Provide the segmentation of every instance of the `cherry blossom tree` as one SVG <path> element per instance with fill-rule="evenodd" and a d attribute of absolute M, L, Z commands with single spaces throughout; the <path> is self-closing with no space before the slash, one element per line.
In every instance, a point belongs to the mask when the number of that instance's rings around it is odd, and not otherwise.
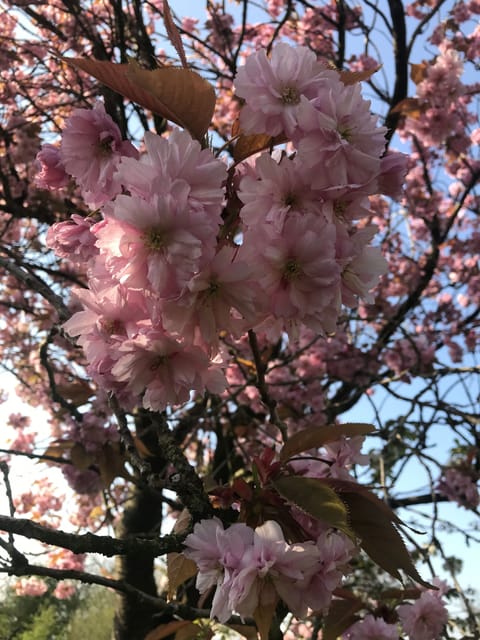
<path fill-rule="evenodd" d="M 1 572 L 14 577 L 16 592 L 40 596 L 47 588 L 45 578 L 58 580 L 55 597 L 69 598 L 79 582 L 104 586 L 119 593 L 114 635 L 117 640 L 209 637 L 225 628 L 249 638 L 370 638 L 430 640 L 458 635 L 479 638 L 474 601 L 461 580 L 448 534 L 460 533 L 468 545 L 478 544 L 480 445 L 478 432 L 479 192 L 478 56 L 480 3 L 431 0 L 372 2 L 277 0 L 207 3 L 196 16 L 185 16 L 180 1 L 44 2 L 1 3 L 1 292 L 2 367 L 16 378 L 18 399 L 47 416 L 37 421 L 21 409 L 7 416 L 1 466 L 7 512 L 0 517 Z M 19 491 L 9 468 L 30 463 L 31 485 Z M 451 607 L 461 601 L 461 616 Z"/>

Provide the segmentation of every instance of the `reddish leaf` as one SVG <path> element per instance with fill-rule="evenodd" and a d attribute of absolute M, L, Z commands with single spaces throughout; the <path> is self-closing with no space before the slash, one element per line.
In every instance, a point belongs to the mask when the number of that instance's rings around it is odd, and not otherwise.
<path fill-rule="evenodd" d="M 367 80 L 382 67 L 380 65 L 373 69 L 366 70 L 362 71 L 339 71 L 340 78 L 345 85 L 349 85 L 357 83 L 361 81 Z"/>
<path fill-rule="evenodd" d="M 233 155 L 235 162 L 239 162 L 254 154 L 274 146 L 285 142 L 286 138 L 282 135 L 274 137 L 264 134 L 251 134 L 253 135 L 240 134 L 235 144 Z"/>
<path fill-rule="evenodd" d="M 137 451 L 141 458 L 150 458 L 155 456 L 142 441 L 141 439 L 136 436 L 133 436 L 133 440 Z"/>
<path fill-rule="evenodd" d="M 143 69 L 136 63 L 122 64 L 83 58 L 65 59 L 74 66 L 87 72 L 112 89 L 134 102 L 185 128 L 198 140 L 202 140 L 210 124 L 214 110 L 216 97 L 213 87 L 197 73 L 191 70 L 182 68 L 166 67 L 150 71 Z"/>
<path fill-rule="evenodd" d="M 175 595 L 177 590 L 185 581 L 197 574 L 197 567 L 194 561 L 185 557 L 182 553 L 177 553 L 173 552 L 168 554 L 167 555 L 167 566 L 168 588 L 168 596 L 171 600 Z"/>
<path fill-rule="evenodd" d="M 285 461 L 298 454 L 312 449 L 316 449 L 330 442 L 336 441 L 343 436 L 350 437 L 366 435 L 376 430 L 373 425 L 365 423 L 347 423 L 339 425 L 327 425 L 315 427 L 310 427 L 294 434 L 283 447 L 280 453 L 280 460 Z"/>
<path fill-rule="evenodd" d="M 416 569 L 400 534 L 395 525 L 402 523 L 388 505 L 367 489 L 352 482 L 332 479 L 327 481 L 329 485 L 337 490 L 348 509 L 349 520 L 351 528 L 360 539 L 362 547 L 374 562 L 395 578 L 402 580 L 400 569 L 418 583 L 428 588 L 433 587 L 421 578 Z"/>
<path fill-rule="evenodd" d="M 399 600 L 411 599 L 415 599 L 419 598 L 422 592 L 420 589 L 416 588 L 403 589 L 395 588 L 390 588 L 381 592 L 379 599 L 382 601 L 390 599 Z"/>
<path fill-rule="evenodd" d="M 97 455 L 97 460 L 103 485 L 108 488 L 116 477 L 125 477 L 126 471 L 124 465 L 125 459 L 120 449 L 119 443 L 106 443 L 103 447 L 99 455 Z"/>
<path fill-rule="evenodd" d="M 43 455 L 47 456 L 62 459 L 65 453 L 70 451 L 75 445 L 74 441 L 68 440 L 55 440 L 52 444 L 48 446 Z M 39 462 L 43 462 L 41 459 Z M 55 462 L 51 464 L 56 464 Z"/>
<path fill-rule="evenodd" d="M 151 71 L 142 69 L 137 65 L 129 65 L 127 75 L 134 83 L 151 94 L 161 106 L 160 114 L 191 132 L 193 137 L 201 141 L 209 127 L 213 116 L 216 99 L 215 91 L 211 84 L 197 73 L 189 69 L 167 67 Z"/>
<path fill-rule="evenodd" d="M 399 113 L 414 118 L 418 118 L 422 113 L 423 107 L 417 98 L 406 98 L 398 103 L 391 109 L 391 113 Z"/>
<path fill-rule="evenodd" d="M 362 608 L 363 604 L 361 600 L 353 596 L 352 599 L 334 599 L 331 604 L 322 629 L 322 640 L 336 640 L 347 629 L 356 622 L 357 618 L 355 614 Z"/>
<path fill-rule="evenodd" d="M 344 532 L 349 536 L 353 538 L 353 533 L 348 523 L 346 506 L 333 489 L 329 487 L 323 479 L 293 476 L 285 476 L 278 479 L 272 484 L 282 496 L 289 502 L 295 505 L 303 511 L 327 524 Z"/>
<path fill-rule="evenodd" d="M 70 452 L 70 457 L 73 464 L 76 468 L 82 471 L 86 470 L 95 460 L 95 456 L 92 454 L 87 452 L 83 445 L 79 443 L 75 443 Z"/>
<path fill-rule="evenodd" d="M 86 72 L 119 94 L 155 113 L 160 113 L 161 106 L 154 96 L 137 85 L 126 75 L 129 64 L 119 64 L 108 61 L 102 61 L 94 59 L 82 58 L 65 58 L 66 62 L 73 66 Z"/>
<path fill-rule="evenodd" d="M 190 525 L 191 521 L 191 515 L 188 509 L 185 507 L 177 518 L 173 527 L 172 532 L 177 534 L 182 533 L 186 531 Z"/>
<path fill-rule="evenodd" d="M 258 606 L 253 615 L 261 640 L 268 640 L 269 636 L 269 632 L 272 620 L 274 616 L 277 602 L 275 601 L 267 605 L 262 605 Z"/>
<path fill-rule="evenodd" d="M 188 68 L 184 47 L 178 30 L 174 22 L 169 5 L 167 0 L 163 0 L 163 17 L 166 30 L 170 41 L 176 50 L 178 54 L 183 67 Z"/>
<path fill-rule="evenodd" d="M 59 395 L 77 405 L 81 405 L 86 403 L 88 399 L 92 396 L 93 392 L 87 381 L 78 379 L 77 381 L 71 383 L 59 384 L 56 388 Z"/>
<path fill-rule="evenodd" d="M 232 490 L 240 497 L 244 500 L 251 501 L 253 496 L 253 490 L 247 482 L 241 478 L 236 478 L 232 484 Z"/>
<path fill-rule="evenodd" d="M 232 125 L 231 136 L 234 137 L 238 136 L 240 133 L 240 121 L 239 117 L 236 117 Z"/>
<path fill-rule="evenodd" d="M 424 80 L 427 74 L 427 70 L 429 66 L 428 62 L 424 61 L 418 64 L 412 63 L 411 66 L 410 77 L 413 82 L 417 85 Z"/>

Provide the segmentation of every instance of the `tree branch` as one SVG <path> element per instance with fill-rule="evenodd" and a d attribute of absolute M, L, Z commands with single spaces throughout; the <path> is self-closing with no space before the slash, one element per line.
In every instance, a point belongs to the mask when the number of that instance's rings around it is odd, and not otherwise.
<path fill-rule="evenodd" d="M 33 522 L 27 519 L 14 518 L 9 516 L 0 515 L 0 530 L 32 539 L 38 540 L 43 543 L 64 548 L 78 554 L 85 553 L 97 553 L 109 557 L 135 552 L 148 552 L 160 556 L 174 551 L 181 552 L 183 535 L 168 534 L 159 539 L 152 539 L 139 537 L 119 539 L 109 536 L 101 536 L 91 533 L 81 534 L 73 534 L 60 530 L 55 530 Z"/>

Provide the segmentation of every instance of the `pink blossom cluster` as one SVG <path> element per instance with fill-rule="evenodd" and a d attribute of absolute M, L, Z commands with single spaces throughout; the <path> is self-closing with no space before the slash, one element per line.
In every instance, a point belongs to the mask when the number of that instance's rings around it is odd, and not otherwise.
<path fill-rule="evenodd" d="M 9 449 L 30 453 L 33 451 L 35 443 L 35 433 L 33 429 L 31 429 L 31 421 L 30 417 L 17 413 L 9 415 L 8 426 L 13 428 L 15 432 L 8 436 Z"/>
<path fill-rule="evenodd" d="M 318 611 L 326 610 L 329 606 L 333 591 L 341 581 L 345 567 L 351 556 L 353 546 L 344 535 L 330 530 L 321 534 L 316 541 L 289 544 L 285 539 L 280 524 L 270 519 L 254 529 L 243 523 L 236 523 L 225 529 L 220 520 L 215 518 L 198 522 L 185 541 L 185 555 L 196 562 L 199 570 L 196 583 L 198 589 L 202 594 L 215 587 L 211 616 L 225 623 L 234 611 L 244 617 L 251 616 L 258 607 L 268 607 L 281 599 L 297 617 L 305 616 L 309 608 Z"/>
<path fill-rule="evenodd" d="M 374 638 L 377 640 L 399 640 L 399 633 L 397 625 L 388 623 L 382 618 L 375 617 L 371 614 L 367 614 L 364 618 L 353 625 L 342 636 L 342 640 L 371 640 Z"/>
<path fill-rule="evenodd" d="M 76 493 L 85 495 L 92 496 L 100 492 L 104 485 L 100 474 L 97 470 L 91 469 L 80 469 L 71 464 L 65 464 L 62 468 L 62 472 L 69 485 Z"/>
<path fill-rule="evenodd" d="M 330 477 L 353 481 L 353 479 L 349 472 L 353 465 L 367 465 L 369 461 L 369 455 L 360 452 L 365 438 L 361 436 L 348 437 L 342 436 L 337 440 L 327 443 L 317 452 L 315 456 L 298 457 L 289 463 L 295 469 L 296 475 L 302 475 L 310 477 Z"/>
<path fill-rule="evenodd" d="M 397 341 L 385 354 L 384 358 L 387 365 L 396 375 L 402 376 L 402 379 L 409 380 L 411 375 L 417 372 L 422 373 L 427 372 L 433 365 L 436 349 L 436 345 L 429 342 L 425 335 L 422 335 L 403 338 Z"/>
<path fill-rule="evenodd" d="M 64 326 L 84 349 L 90 374 L 103 389 L 114 392 L 127 408 L 141 400 L 145 408 L 155 410 L 189 401 L 191 391 L 221 393 L 227 385 L 223 372 L 229 357 L 222 345 L 225 338 L 237 339 L 251 328 L 277 337 L 285 331 L 295 336 L 303 326 L 321 333 L 334 332 L 342 305 L 356 305 L 358 297 L 371 300 L 369 291 L 386 268 L 379 249 L 370 246 L 376 227 L 354 222 L 368 212 L 368 196 L 379 191 L 392 195 L 398 194 L 405 163 L 402 154 L 383 155 L 385 129 L 378 126 L 357 84 L 345 84 L 337 72 L 327 68 L 308 48 L 277 44 L 269 59 L 263 50 L 250 55 L 236 77 L 235 90 L 244 100 L 240 122 L 244 133 L 264 133 L 290 140 L 295 148 L 294 154 L 261 152 L 254 163 L 243 161 L 232 181 L 226 165 L 184 131 L 174 129 L 166 139 L 146 132 L 144 154 L 140 157 L 131 144 L 122 142 L 118 128 L 99 103 L 93 110 L 77 110 L 68 118 L 57 157 L 51 148 L 44 151 L 41 183 L 58 187 L 60 166 L 77 182 L 88 205 L 100 207 L 101 219 L 76 216 L 49 229 L 47 241 L 59 256 L 85 264 L 89 288 L 74 290 L 80 308 Z M 233 191 L 242 206 L 234 223 L 229 217 Z"/>
<path fill-rule="evenodd" d="M 57 584 L 53 592 L 53 594 L 57 599 L 61 600 L 65 600 L 71 598 L 77 591 L 75 584 L 71 583 L 67 581 L 61 581 L 57 583 Z"/>
<path fill-rule="evenodd" d="M 416 601 L 412 604 L 402 604 L 397 609 L 399 619 L 404 630 L 407 633 L 410 640 L 436 640 L 441 637 L 442 632 L 448 620 L 448 612 L 443 597 L 448 589 L 446 583 L 435 578 L 432 582 L 437 587 L 437 591 L 429 590 L 424 591 Z"/>
<path fill-rule="evenodd" d="M 91 403 L 89 410 L 82 413 L 81 419 L 75 419 L 65 416 L 63 420 L 64 437 L 67 442 L 79 445 L 83 453 L 80 463 L 74 458 L 72 464 L 62 465 L 62 472 L 70 486 L 74 489 L 76 493 L 92 495 L 101 490 L 104 486 L 100 470 L 105 459 L 106 448 L 119 440 L 118 430 L 108 414 L 106 397 L 100 391 Z"/>
<path fill-rule="evenodd" d="M 53 482 L 47 478 L 42 478 L 33 482 L 31 489 L 22 493 L 14 498 L 14 502 L 16 510 L 19 514 L 28 514 L 31 519 L 37 522 L 51 525 L 53 523 L 58 522 L 59 515 L 64 505 L 64 495 L 59 494 L 58 490 L 55 490 Z"/>
<path fill-rule="evenodd" d="M 368 212 L 368 196 L 380 191 L 396 196 L 406 164 L 401 153 L 383 156 L 386 132 L 369 112 L 369 102 L 362 99 L 359 84 L 345 84 L 338 73 L 325 65 L 306 47 L 293 48 L 280 42 L 273 49 L 269 59 L 263 49 L 249 56 L 235 79 L 236 94 L 246 101 L 240 113 L 240 126 L 246 134 L 267 134 L 289 140 L 294 145 L 295 153 L 276 156 L 264 153 L 257 158 L 254 169 L 249 167 L 240 182 L 238 194 L 243 206 L 240 213 L 243 223 L 243 244 L 241 250 L 251 264 L 258 263 L 258 281 L 269 303 L 266 324 L 291 333 L 300 324 L 322 333 L 335 331 L 341 304 L 354 306 L 358 297 L 369 299 L 369 291 L 385 270 L 385 263 L 378 249 L 369 245 L 376 228 L 353 223 Z"/>
<path fill-rule="evenodd" d="M 477 484 L 469 473 L 464 472 L 461 468 L 450 467 L 445 469 L 437 485 L 437 490 L 451 500 L 456 502 L 460 505 L 468 508 L 475 509 L 480 505 L 480 496 Z"/>
<path fill-rule="evenodd" d="M 95 222 L 74 217 L 71 222 L 59 223 L 51 228 L 47 240 L 60 256 L 86 262 L 90 288 L 76 290 L 74 294 L 83 307 L 64 326 L 71 335 L 77 335 L 89 362 L 89 373 L 104 389 L 116 391 L 127 405 L 142 394 L 144 406 L 154 409 L 187 401 L 191 390 L 221 392 L 224 387 L 223 376 L 203 336 L 214 343 L 218 340 L 216 331 L 227 327 L 217 327 L 216 323 L 230 324 L 231 305 L 242 306 L 241 295 L 251 296 L 243 282 L 235 289 L 226 289 L 243 277 L 245 266 L 230 263 L 228 247 L 216 252 L 224 194 L 222 185 L 226 178 L 226 166 L 186 133 L 176 129 L 167 140 L 152 134 L 145 135 L 146 153 L 140 161 L 129 150 L 122 154 L 118 128 L 99 105 L 94 111 L 76 111 L 68 122 L 62 140 L 62 147 L 69 153 L 77 144 L 81 147 L 76 164 L 73 151 L 65 166 L 92 202 L 110 198 L 103 208 L 103 220 Z M 217 294 L 217 272 L 227 286 Z M 183 326 L 175 326 L 178 315 Z M 91 151 L 101 149 L 97 158 Z M 90 163 L 84 162 L 89 152 Z M 253 304 L 248 299 L 245 308 Z"/>
<path fill-rule="evenodd" d="M 342 636 L 342 640 L 370 640 L 374 638 L 378 640 L 397 640 L 401 637 L 406 637 L 410 640 L 436 640 L 441 637 L 442 632 L 448 620 L 448 614 L 443 597 L 448 589 L 447 585 L 435 577 L 432 581 L 437 590 L 424 590 L 413 603 L 405 603 L 397 607 L 398 624 L 387 622 L 382 618 L 369 614 L 351 626 Z M 407 636 L 400 636 L 400 628 Z"/>
<path fill-rule="evenodd" d="M 24 577 L 20 578 L 15 585 L 15 592 L 17 596 L 42 596 L 48 589 L 47 584 L 41 579 L 34 576 L 29 577 Z"/>
<path fill-rule="evenodd" d="M 439 42 L 440 52 L 433 63 L 428 64 L 424 63 L 423 78 L 417 84 L 417 99 L 418 108 L 412 117 L 408 117 L 403 128 L 404 134 L 413 135 L 426 147 L 437 147 L 445 143 L 455 159 L 467 151 L 471 143 L 470 137 L 465 129 L 466 125 L 476 122 L 476 118 L 468 109 L 471 99 L 470 92 L 461 80 L 463 69 L 462 57 L 457 50 L 451 48 L 451 43 Z M 458 171 L 457 162 L 453 162 L 450 169 L 453 174 Z M 466 170 L 466 165 L 461 164 Z"/>
<path fill-rule="evenodd" d="M 42 188 L 57 189 L 66 185 L 71 177 L 75 179 L 81 190 L 82 197 L 89 206 L 96 208 L 121 192 L 121 184 L 115 179 L 115 171 L 122 157 L 138 157 L 138 151 L 130 142 L 122 140 L 120 130 L 106 112 L 102 103 L 97 102 L 92 110 L 76 108 L 67 120 L 63 133 L 60 147 L 49 144 L 43 146 L 37 157 L 37 185 Z"/>
<path fill-rule="evenodd" d="M 81 571 L 85 568 L 84 567 L 86 556 L 85 554 L 76 554 L 67 549 L 59 549 L 61 550 L 51 551 L 47 557 L 47 566 L 55 567 L 62 570 Z"/>

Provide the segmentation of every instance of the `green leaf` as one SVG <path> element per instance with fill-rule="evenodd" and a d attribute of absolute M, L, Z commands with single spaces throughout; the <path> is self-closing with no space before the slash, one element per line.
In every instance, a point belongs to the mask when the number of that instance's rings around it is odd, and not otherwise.
<path fill-rule="evenodd" d="M 273 485 L 276 489 L 287 501 L 315 518 L 324 522 L 330 526 L 340 530 L 350 537 L 353 537 L 353 533 L 348 523 L 347 509 L 344 503 L 323 479 L 293 476 L 286 476 L 276 479 Z"/>
<path fill-rule="evenodd" d="M 310 427 L 294 434 L 287 442 L 282 449 L 280 453 L 280 460 L 285 461 L 294 456 L 309 450 L 318 448 L 328 443 L 338 440 L 343 436 L 350 437 L 361 436 L 366 435 L 375 431 L 375 427 L 367 423 L 346 423 L 338 425 L 327 425 Z"/>

